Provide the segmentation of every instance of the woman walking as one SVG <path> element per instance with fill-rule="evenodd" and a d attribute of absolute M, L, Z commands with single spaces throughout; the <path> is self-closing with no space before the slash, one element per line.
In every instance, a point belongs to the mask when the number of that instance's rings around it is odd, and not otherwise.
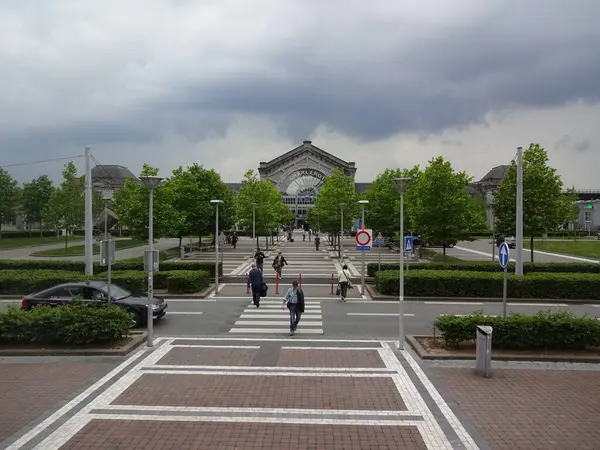
<path fill-rule="evenodd" d="M 282 269 L 284 265 L 288 265 L 288 264 L 281 252 L 278 252 L 278 254 L 274 260 L 272 265 L 274 269 L 278 274 L 279 278 L 283 277 L 282 276 Z"/>
<path fill-rule="evenodd" d="M 282 311 L 287 307 L 290 315 L 290 336 L 294 335 L 301 317 L 301 316 L 305 309 L 305 302 L 303 290 L 298 287 L 298 281 L 293 281 L 292 286 L 288 290 L 283 301 Z"/>
<path fill-rule="evenodd" d="M 350 275 L 348 271 L 348 265 L 344 264 L 341 271 L 338 274 L 338 289 L 341 296 L 341 300 L 345 302 L 346 300 L 348 288 L 349 288 L 351 284 L 350 279 Z"/>

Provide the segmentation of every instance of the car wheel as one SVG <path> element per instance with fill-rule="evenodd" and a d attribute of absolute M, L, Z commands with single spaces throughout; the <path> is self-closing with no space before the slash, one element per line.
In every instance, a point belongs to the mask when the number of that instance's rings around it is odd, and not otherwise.
<path fill-rule="evenodd" d="M 141 324 L 141 316 L 139 312 L 135 311 L 133 311 L 132 313 L 131 311 L 132 321 L 132 328 L 136 328 L 140 326 Z"/>

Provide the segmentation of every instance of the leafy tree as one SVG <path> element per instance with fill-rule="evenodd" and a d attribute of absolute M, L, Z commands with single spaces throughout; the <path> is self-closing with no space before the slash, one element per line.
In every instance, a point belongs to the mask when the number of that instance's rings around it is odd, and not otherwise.
<path fill-rule="evenodd" d="M 65 248 L 67 247 L 68 241 L 68 235 L 75 229 L 83 226 L 85 219 L 84 215 L 85 211 L 84 181 L 82 177 L 77 177 L 77 170 L 73 162 L 70 162 L 65 165 L 62 174 L 63 179 L 59 187 L 53 190 L 42 214 L 42 220 L 47 224 L 57 229 L 65 229 Z"/>
<path fill-rule="evenodd" d="M 138 239 L 148 239 L 149 201 L 149 191 L 138 179 L 126 179 L 123 186 L 116 194 L 114 200 L 114 209 L 119 217 L 119 221 L 122 225 L 130 228 Z M 154 191 L 153 200 L 153 235 L 157 239 L 174 235 L 185 226 L 185 215 L 177 210 L 173 193 L 164 183 Z M 157 176 L 159 170 L 145 163 L 139 176 Z"/>
<path fill-rule="evenodd" d="M 19 192 L 16 181 L 7 171 L 0 167 L 0 236 L 1 238 L 2 225 L 15 219 L 18 211 Z"/>
<path fill-rule="evenodd" d="M 465 172 L 455 172 L 449 161 L 445 161 L 443 157 L 438 157 L 431 160 L 418 179 L 411 185 L 412 195 L 409 213 L 412 222 L 425 241 L 448 243 L 452 241 L 469 239 L 471 231 L 485 226 L 485 214 L 481 214 L 480 207 L 467 190 L 471 179 Z M 444 258 L 446 254 L 446 245 L 444 245 Z"/>
<path fill-rule="evenodd" d="M 539 145 L 533 143 L 523 152 L 523 233 L 530 237 L 531 261 L 534 261 L 534 237 L 557 229 L 572 217 L 573 211 L 562 192 L 563 188 L 562 180 L 555 169 L 548 166 L 548 156 L 546 150 Z M 500 233 L 509 234 L 514 234 L 516 230 L 516 191 L 517 171 L 516 162 L 512 161 L 508 168 L 506 176 L 494 194 L 493 208 L 497 223 L 496 228 Z"/>
<path fill-rule="evenodd" d="M 292 220 L 293 216 L 287 205 L 284 203 L 282 195 L 271 181 L 267 180 L 260 180 L 257 175 L 252 169 L 246 172 L 242 182 L 243 186 L 238 193 L 236 200 L 236 215 L 239 225 L 248 230 L 252 230 L 253 220 L 253 209 L 252 204 L 256 202 L 255 221 L 255 227 L 257 239 L 256 245 L 258 246 L 258 236 L 262 235 L 266 236 L 282 225 Z"/>
<path fill-rule="evenodd" d="M 165 190 L 169 191 L 176 208 L 184 217 L 182 225 L 178 230 L 177 235 L 180 239 L 187 234 L 197 235 L 200 239 L 203 235 L 215 234 L 215 208 L 209 201 L 213 199 L 219 199 L 225 202 L 219 206 L 219 228 L 223 230 L 229 230 L 234 225 L 235 206 L 232 193 L 222 180 L 220 174 L 213 169 L 209 170 L 198 164 L 194 164 L 185 169 L 181 167 L 173 171 L 173 175 L 165 182 Z"/>
<path fill-rule="evenodd" d="M 34 223 L 40 223 L 40 233 L 42 228 L 43 213 L 49 202 L 55 188 L 51 179 L 46 175 L 42 175 L 23 185 L 21 200 L 21 207 L 24 218 L 30 229 L 30 235 L 32 231 L 31 226 Z"/>
<path fill-rule="evenodd" d="M 399 233 L 400 221 L 399 211 L 400 209 L 400 197 L 397 185 L 394 181 L 395 178 L 410 178 L 416 181 L 420 175 L 419 167 L 415 166 L 414 168 L 409 170 L 403 169 L 387 169 L 376 177 L 369 189 L 363 193 L 362 197 L 370 202 L 367 211 L 365 220 L 369 227 L 386 236 L 392 236 Z M 404 204 L 405 211 L 404 220 L 404 226 L 405 230 L 410 230 L 410 217 L 407 213 L 410 206 L 412 194 L 412 184 L 409 184 L 405 193 Z"/>
<path fill-rule="evenodd" d="M 352 225 L 352 219 L 357 217 L 359 211 L 358 196 L 355 190 L 353 177 L 346 175 L 342 169 L 336 167 L 330 175 L 325 178 L 317 196 L 315 206 L 311 215 L 313 221 L 317 223 L 322 231 L 327 232 L 341 240 L 340 232 L 341 218 L 340 204 L 344 202 L 344 229 L 349 229 Z M 341 258 L 341 248 L 338 246 L 338 253 Z"/>

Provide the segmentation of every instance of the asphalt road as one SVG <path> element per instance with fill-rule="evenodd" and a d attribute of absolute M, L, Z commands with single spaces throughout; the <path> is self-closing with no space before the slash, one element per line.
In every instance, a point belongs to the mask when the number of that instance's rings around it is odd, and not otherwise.
<path fill-rule="evenodd" d="M 471 242 L 467 241 L 460 242 L 455 248 L 447 249 L 447 254 L 464 260 L 491 261 L 493 247 L 496 254 L 495 260 L 497 261 L 497 247 L 494 247 L 490 239 L 480 239 Z M 534 261 L 539 262 L 581 262 L 598 263 L 598 260 L 567 255 L 562 255 L 538 251 L 534 249 Z M 527 249 L 523 249 L 523 261 L 531 261 L 531 250 Z M 510 257 L 513 262 L 516 255 L 516 249 L 510 249 Z"/>

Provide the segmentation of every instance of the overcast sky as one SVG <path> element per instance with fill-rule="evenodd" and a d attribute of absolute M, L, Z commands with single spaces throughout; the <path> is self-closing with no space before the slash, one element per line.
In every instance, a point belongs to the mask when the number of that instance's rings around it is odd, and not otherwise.
<path fill-rule="evenodd" d="M 137 174 L 144 161 L 159 167 L 165 176 L 175 167 L 196 162 L 220 171 L 225 181 L 239 181 L 244 172 L 301 144 L 306 139 L 341 158 L 358 164 L 357 181 L 368 181 L 387 167 L 409 167 L 441 154 L 479 180 L 491 167 L 511 161 L 517 146 L 538 142 L 549 150 L 551 165 L 558 168 L 568 186 L 600 189 L 600 0 L 368 0 L 171 0 L 81 1 L 1 0 L 0 13 L 0 166 L 79 154 L 89 145 L 100 164 L 122 164 Z M 47 172 L 57 180 L 64 161 L 6 168 L 22 182 Z"/>

